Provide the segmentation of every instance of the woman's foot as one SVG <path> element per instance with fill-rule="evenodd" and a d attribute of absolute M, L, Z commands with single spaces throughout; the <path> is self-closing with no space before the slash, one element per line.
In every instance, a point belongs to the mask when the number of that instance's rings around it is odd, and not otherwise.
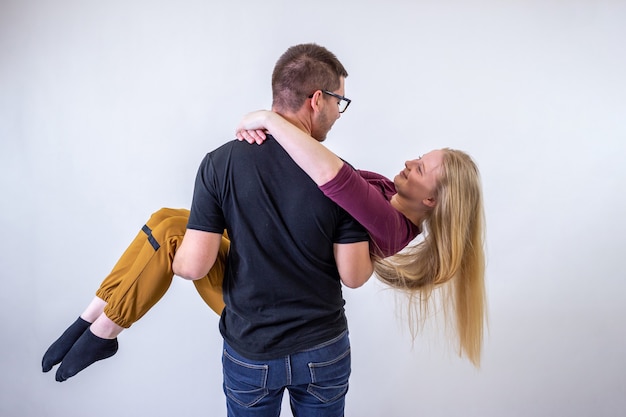
<path fill-rule="evenodd" d="M 72 324 L 65 331 L 48 349 L 45 353 L 42 360 L 42 368 L 43 372 L 48 372 L 56 365 L 62 361 L 75 343 L 89 327 L 92 324 L 80 317 Z"/>
<path fill-rule="evenodd" d="M 118 343 L 117 338 L 111 339 L 106 339 L 95 336 L 89 328 L 80 337 L 65 356 L 56 374 L 56 380 L 62 382 L 75 375 L 84 369 L 97 361 L 111 357 L 118 351 Z"/>

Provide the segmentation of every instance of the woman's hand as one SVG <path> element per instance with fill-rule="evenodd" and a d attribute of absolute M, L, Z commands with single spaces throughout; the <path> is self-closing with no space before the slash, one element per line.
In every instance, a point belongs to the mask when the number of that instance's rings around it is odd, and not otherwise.
<path fill-rule="evenodd" d="M 236 138 L 241 141 L 246 141 L 251 144 L 254 143 L 261 144 L 266 140 L 267 124 L 267 119 L 272 112 L 264 110 L 259 110 L 245 115 L 240 122 L 236 130 Z"/>

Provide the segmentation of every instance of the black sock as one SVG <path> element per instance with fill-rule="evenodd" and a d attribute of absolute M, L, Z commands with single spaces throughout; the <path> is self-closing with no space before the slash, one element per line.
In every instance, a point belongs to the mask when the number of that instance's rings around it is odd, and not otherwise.
<path fill-rule="evenodd" d="M 42 361 L 42 368 L 43 372 L 47 372 L 51 370 L 53 366 L 61 362 L 69 350 L 91 324 L 79 317 L 73 324 L 68 327 L 65 331 L 48 349 L 44 355 Z"/>
<path fill-rule="evenodd" d="M 117 338 L 113 339 L 103 339 L 93 334 L 91 330 L 87 330 L 72 347 L 63 360 L 56 374 L 56 380 L 62 382 L 73 376 L 95 362 L 112 356 L 118 351 L 118 343 Z"/>

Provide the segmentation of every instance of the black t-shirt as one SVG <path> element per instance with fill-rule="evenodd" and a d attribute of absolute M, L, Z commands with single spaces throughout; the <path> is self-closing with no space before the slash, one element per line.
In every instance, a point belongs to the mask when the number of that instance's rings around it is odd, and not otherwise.
<path fill-rule="evenodd" d="M 271 359 L 306 349 L 333 338 L 347 329 L 340 279 L 334 259 L 333 244 L 366 241 L 368 237 L 366 230 L 341 208 L 324 196 L 317 186 L 291 159 L 275 140 L 270 136 L 262 146 L 235 141 L 230 142 L 208 154 L 201 163 L 197 176 L 188 228 L 204 231 L 220 233 L 226 228 L 231 241 L 223 288 L 226 306 L 220 321 L 220 331 L 227 342 L 242 355 L 255 360 Z"/>

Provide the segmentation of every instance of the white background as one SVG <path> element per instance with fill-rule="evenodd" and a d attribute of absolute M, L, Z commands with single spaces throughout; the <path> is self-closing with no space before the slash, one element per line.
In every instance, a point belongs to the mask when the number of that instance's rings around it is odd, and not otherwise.
<path fill-rule="evenodd" d="M 0 416 L 225 416 L 217 316 L 204 305 L 191 284 L 176 277 L 169 293 L 147 316 L 120 336 L 120 352 L 61 384 L 40 370 L 40 360 L 47 347 L 81 312 L 104 277 L 151 212 L 162 206 L 189 208 L 196 169 L 204 153 L 233 138 L 234 127 L 243 113 L 271 105 L 270 76 L 275 60 L 290 45 L 315 41 L 336 53 L 349 71 L 345 92 L 354 102 L 329 135 L 327 145 L 354 165 L 393 177 L 407 160 L 444 145 L 466 150 L 478 161 L 483 177 L 487 222 L 489 328 L 480 372 L 458 357 L 437 331 L 425 331 L 412 346 L 398 299 L 374 279 L 360 289 L 345 291 L 353 348 L 353 375 L 346 405 L 348 417 L 429 416 L 622 416 L 626 414 L 625 238 L 626 232 L 626 3 L 622 1 L 458 1 L 360 0 L 299 2 L 283 0 L 249 1 L 0 1 L 0 268 L 1 280 Z"/>

